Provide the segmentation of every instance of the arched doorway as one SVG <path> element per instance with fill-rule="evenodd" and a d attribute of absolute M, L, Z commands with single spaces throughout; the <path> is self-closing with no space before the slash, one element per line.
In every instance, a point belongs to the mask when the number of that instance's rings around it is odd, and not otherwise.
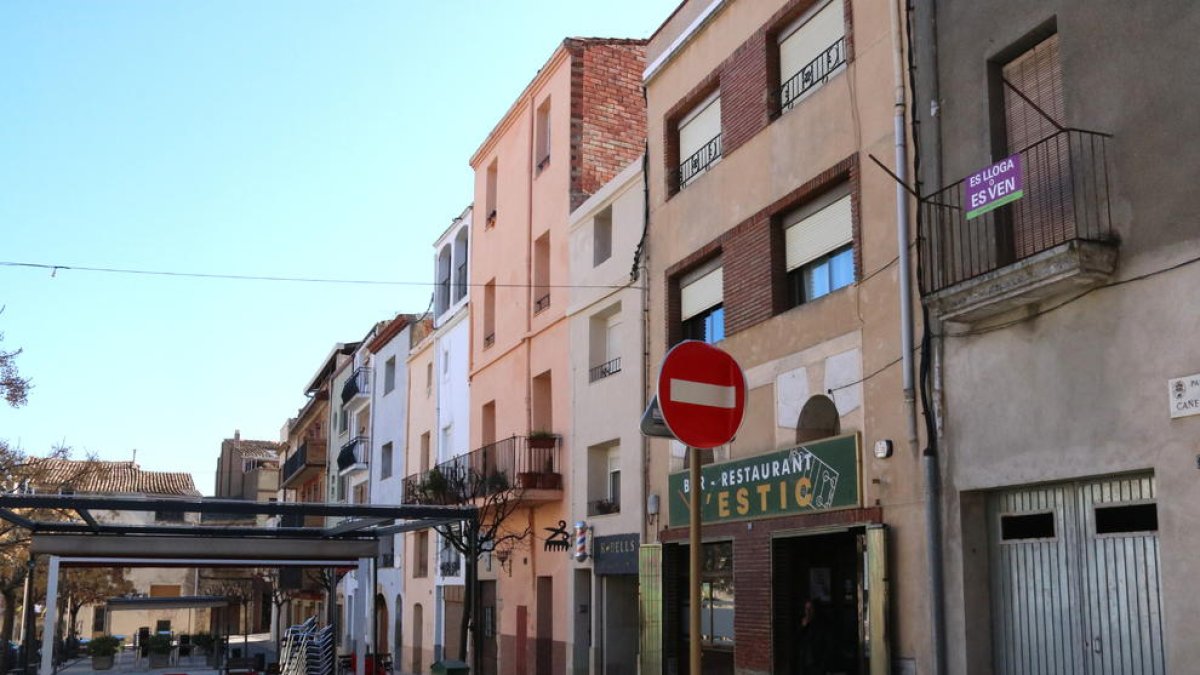
<path fill-rule="evenodd" d="M 389 653 L 388 607 L 384 596 L 377 594 L 375 598 L 375 637 L 374 641 L 376 654 L 384 654 Z"/>
<path fill-rule="evenodd" d="M 835 403 L 827 396 L 819 394 L 810 397 L 801 410 L 797 423 L 796 432 L 796 442 L 801 443 L 831 437 L 840 434 L 840 417 Z"/>

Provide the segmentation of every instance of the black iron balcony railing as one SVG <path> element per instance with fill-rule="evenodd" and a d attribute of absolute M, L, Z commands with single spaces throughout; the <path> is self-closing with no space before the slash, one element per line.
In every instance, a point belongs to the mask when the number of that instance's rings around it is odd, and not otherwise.
<path fill-rule="evenodd" d="M 495 336 L 494 332 L 485 334 L 483 344 L 484 349 L 491 347 L 495 341 Z"/>
<path fill-rule="evenodd" d="M 346 381 L 343 385 L 341 395 L 343 405 L 348 402 L 356 396 L 369 394 L 370 374 L 371 368 L 363 366 L 356 369 Z"/>
<path fill-rule="evenodd" d="M 539 313 L 549 308 L 551 300 L 551 294 L 547 293 L 536 299 L 534 310 L 534 314 Z"/>
<path fill-rule="evenodd" d="M 294 453 L 284 461 L 282 475 L 282 482 L 285 486 L 306 468 L 324 466 L 326 459 L 326 441 L 315 439 L 305 439 Z"/>
<path fill-rule="evenodd" d="M 846 63 L 845 44 L 845 38 L 841 37 L 783 83 L 779 91 L 780 111 L 785 112 L 791 109 L 802 96 L 819 84 L 825 83 L 834 70 Z"/>
<path fill-rule="evenodd" d="M 679 167 L 679 188 L 685 187 L 696 177 L 709 169 L 712 164 L 722 156 L 722 135 L 719 134 L 682 162 Z"/>
<path fill-rule="evenodd" d="M 366 465 L 368 461 L 370 444 L 368 436 L 357 436 L 349 441 L 341 447 L 337 460 L 337 463 L 339 471 L 345 471 L 357 465 Z"/>
<path fill-rule="evenodd" d="M 541 489 L 562 490 L 562 478 L 559 466 L 559 441 L 558 437 L 536 438 L 513 436 L 482 447 L 438 465 L 428 471 L 405 477 L 403 484 L 403 504 L 456 504 L 512 489 Z"/>
<path fill-rule="evenodd" d="M 1111 223 L 1106 148 L 1107 134 L 1076 129 L 1063 129 L 1019 152 L 1024 173 L 1024 197 L 970 220 L 965 217 L 969 209 L 964 206 L 964 179 L 922 199 L 919 248 L 922 264 L 921 281 L 923 294 L 932 293 L 1006 266 L 1070 241 L 1112 242 L 1113 238 Z"/>
<path fill-rule="evenodd" d="M 462 567 L 462 559 L 458 552 L 452 548 L 443 548 L 439 556 L 439 569 L 442 576 L 447 577 L 456 576 L 460 574 Z"/>
<path fill-rule="evenodd" d="M 464 263 L 458 266 L 455 271 L 454 286 L 454 300 L 457 301 L 463 298 L 467 292 L 467 265 Z"/>
<path fill-rule="evenodd" d="M 606 515 L 620 513 L 620 502 L 616 500 L 605 499 L 601 499 L 588 502 L 588 507 L 587 512 L 589 517 L 600 515 Z"/>
<path fill-rule="evenodd" d="M 589 383 L 598 381 L 621 371 L 621 360 L 619 356 L 602 364 L 589 368 Z"/>

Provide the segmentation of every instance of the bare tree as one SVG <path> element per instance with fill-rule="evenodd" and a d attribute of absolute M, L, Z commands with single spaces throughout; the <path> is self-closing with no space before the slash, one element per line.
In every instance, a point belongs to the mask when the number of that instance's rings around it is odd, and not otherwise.
<path fill-rule="evenodd" d="M 22 353 L 21 349 L 10 351 L 0 350 L 0 393 L 11 407 L 19 407 L 27 403 L 27 397 L 30 386 L 29 379 L 20 376 L 16 363 L 16 357 Z M 4 334 L 0 332 L 0 342 L 3 342 Z M 0 307 L 1 314 L 4 307 Z"/>
<path fill-rule="evenodd" d="M 458 525 L 441 525 L 434 528 L 447 544 L 467 560 L 464 599 L 465 607 L 474 607 L 477 582 L 477 561 L 487 552 L 508 555 L 532 534 L 528 521 L 515 527 L 510 517 L 522 507 L 523 486 L 512 486 L 507 472 L 481 462 L 476 456 L 467 455 L 436 467 L 425 474 L 420 481 L 405 487 L 411 499 L 420 504 L 473 504 L 479 508 L 477 522 Z M 465 658 L 469 635 L 480 628 L 473 623 L 473 612 L 463 612 L 459 641 L 459 654 Z"/>

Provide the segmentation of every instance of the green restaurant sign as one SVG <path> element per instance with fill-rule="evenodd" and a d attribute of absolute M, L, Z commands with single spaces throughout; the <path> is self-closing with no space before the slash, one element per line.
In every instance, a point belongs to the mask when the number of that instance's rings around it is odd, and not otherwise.
<path fill-rule="evenodd" d="M 859 434 L 852 434 L 811 443 L 782 451 L 702 467 L 702 523 L 718 523 L 855 507 L 860 505 Z M 687 526 L 689 520 L 689 487 L 688 471 L 670 475 L 669 527 Z"/>

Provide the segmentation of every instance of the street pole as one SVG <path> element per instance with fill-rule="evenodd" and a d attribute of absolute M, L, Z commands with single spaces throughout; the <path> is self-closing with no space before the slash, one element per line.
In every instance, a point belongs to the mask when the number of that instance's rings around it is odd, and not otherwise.
<path fill-rule="evenodd" d="M 35 672 L 33 666 L 36 656 L 36 621 L 32 593 L 36 572 L 36 555 L 30 554 L 27 564 L 27 570 L 22 611 L 23 615 L 22 625 L 25 654 L 25 673 Z"/>
<path fill-rule="evenodd" d="M 689 457 L 690 464 L 689 517 L 689 592 L 690 596 L 689 615 L 689 675 L 701 675 L 701 583 L 700 526 L 701 522 L 700 505 L 701 476 L 699 451 L 691 447 Z"/>

